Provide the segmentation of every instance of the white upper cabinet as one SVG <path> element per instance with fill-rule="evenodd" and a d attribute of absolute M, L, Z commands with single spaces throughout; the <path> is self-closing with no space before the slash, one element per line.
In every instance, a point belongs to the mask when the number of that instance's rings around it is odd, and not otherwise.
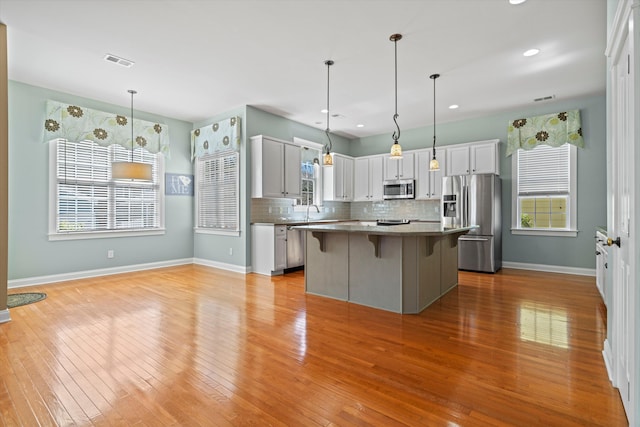
<path fill-rule="evenodd" d="M 323 198 L 327 201 L 352 201 L 353 197 L 353 182 L 354 159 L 350 157 L 338 154 L 333 154 L 333 166 L 323 166 Z"/>
<path fill-rule="evenodd" d="M 373 156 L 369 157 L 356 158 L 354 161 L 354 201 L 378 201 L 382 200 L 383 192 L 383 156 Z"/>
<path fill-rule="evenodd" d="M 415 156 L 416 160 L 415 170 L 417 171 L 416 186 L 416 199 L 440 199 L 442 191 L 442 177 L 444 176 L 445 168 L 446 149 L 436 148 L 436 158 L 440 164 L 440 171 L 429 171 L 429 164 L 432 157 L 432 150 L 426 150 L 418 152 Z"/>
<path fill-rule="evenodd" d="M 451 146 L 447 146 L 446 153 L 446 176 L 477 174 L 484 174 L 488 173 L 499 174 L 499 140 L 490 140 L 466 144 L 462 144 Z"/>
<path fill-rule="evenodd" d="M 252 150 L 251 156 L 252 172 L 252 184 L 251 193 L 253 198 L 298 198 L 301 194 L 301 152 L 299 146 L 272 138 L 260 135 L 251 138 Z"/>
<path fill-rule="evenodd" d="M 405 152 L 402 159 L 393 159 L 388 156 L 384 156 L 385 161 L 384 164 L 384 180 L 413 179 L 414 179 L 414 154 Z"/>

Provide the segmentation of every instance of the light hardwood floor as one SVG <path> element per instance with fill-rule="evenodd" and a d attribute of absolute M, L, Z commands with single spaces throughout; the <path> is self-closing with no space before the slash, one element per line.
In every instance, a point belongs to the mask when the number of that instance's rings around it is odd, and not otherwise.
<path fill-rule="evenodd" d="M 0 425 L 50 425 L 219 426 L 231 425 L 318 426 L 355 425 L 394 426 L 622 426 L 627 424 L 618 394 L 608 380 L 601 353 L 606 331 L 606 316 L 592 277 L 504 270 L 495 275 L 459 272 L 459 286 L 418 315 L 401 315 L 305 294 L 303 272 L 271 278 L 253 274 L 245 275 L 190 265 L 13 290 L 8 293 L 42 290 L 48 294 L 47 300 L 9 310 L 13 321 L 0 325 Z"/>

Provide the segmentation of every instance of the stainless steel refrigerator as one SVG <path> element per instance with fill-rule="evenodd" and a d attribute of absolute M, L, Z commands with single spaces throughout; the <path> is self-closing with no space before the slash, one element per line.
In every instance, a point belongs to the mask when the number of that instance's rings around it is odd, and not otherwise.
<path fill-rule="evenodd" d="M 441 202 L 441 209 L 442 223 L 444 227 L 465 226 L 478 226 L 467 234 L 460 237 L 458 241 L 458 269 L 485 272 L 496 272 L 501 268 L 502 260 L 501 235 L 501 182 L 499 176 L 492 174 L 481 174 L 477 175 L 468 175 L 443 177 L 443 188 Z"/>

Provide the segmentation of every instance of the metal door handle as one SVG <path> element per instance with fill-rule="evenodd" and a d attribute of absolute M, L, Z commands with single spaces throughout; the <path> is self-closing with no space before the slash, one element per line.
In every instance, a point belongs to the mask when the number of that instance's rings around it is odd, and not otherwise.
<path fill-rule="evenodd" d="M 619 248 L 621 243 L 620 241 L 620 237 L 617 237 L 615 240 L 611 238 L 608 238 L 607 241 L 607 245 L 609 246 L 613 246 L 611 245 L 616 244 Z"/>
<path fill-rule="evenodd" d="M 472 237 L 460 237 L 459 240 L 470 241 L 478 241 L 482 242 L 489 241 L 489 239 L 488 238 Z"/>

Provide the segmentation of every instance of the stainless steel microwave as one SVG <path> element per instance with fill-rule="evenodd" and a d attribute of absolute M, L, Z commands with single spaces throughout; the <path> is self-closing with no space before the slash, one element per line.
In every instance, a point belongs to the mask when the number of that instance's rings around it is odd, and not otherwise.
<path fill-rule="evenodd" d="M 415 184 L 414 180 L 385 180 L 383 184 L 383 199 L 415 199 L 414 187 L 415 189 Z"/>

